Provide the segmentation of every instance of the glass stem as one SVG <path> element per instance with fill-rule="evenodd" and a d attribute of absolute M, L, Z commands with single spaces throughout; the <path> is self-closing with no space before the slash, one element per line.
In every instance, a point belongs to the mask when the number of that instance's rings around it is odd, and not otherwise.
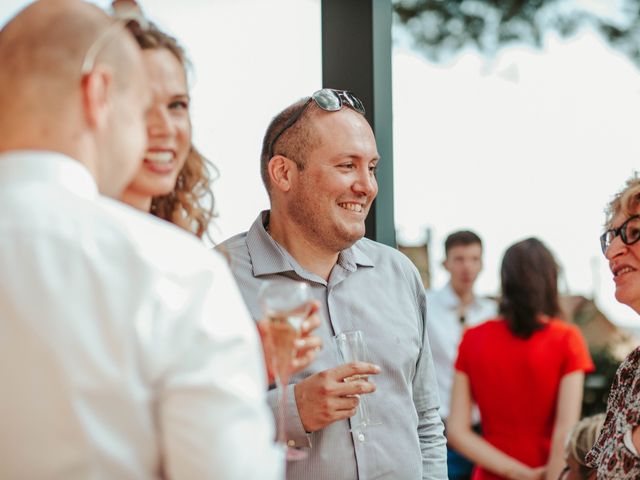
<path fill-rule="evenodd" d="M 369 411 L 367 402 L 366 398 L 366 394 L 364 394 L 359 396 L 359 412 L 360 416 L 359 420 L 360 424 L 359 427 L 366 427 L 370 420 L 369 415 Z"/>

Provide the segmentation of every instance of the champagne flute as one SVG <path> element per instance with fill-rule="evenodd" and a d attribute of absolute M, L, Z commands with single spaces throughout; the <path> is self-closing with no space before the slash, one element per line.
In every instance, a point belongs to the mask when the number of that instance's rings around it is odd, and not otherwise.
<path fill-rule="evenodd" d="M 335 342 L 342 359 L 346 363 L 361 361 L 365 362 L 368 361 L 367 357 L 366 344 L 364 340 L 364 336 L 361 330 L 349 331 L 340 333 L 333 338 Z M 380 425 L 381 422 L 371 419 L 370 412 L 366 395 L 359 395 L 359 403 L 356 415 L 351 420 L 351 425 L 350 432 L 360 431 L 368 426 Z M 367 379 L 368 375 L 356 375 L 344 379 L 345 382 L 352 381 L 361 378 Z"/>
<path fill-rule="evenodd" d="M 286 413 L 288 384 L 290 379 L 292 362 L 296 354 L 295 340 L 300 337 L 301 325 L 310 313 L 312 296 L 308 283 L 291 281 L 275 280 L 263 282 L 258 294 L 258 300 L 263 313 L 269 321 L 269 337 L 273 352 L 271 362 L 279 395 L 277 410 L 277 441 L 285 447 L 286 443 L 285 421 Z M 298 460 L 306 457 L 306 452 L 292 448 L 287 448 L 287 460 Z"/>

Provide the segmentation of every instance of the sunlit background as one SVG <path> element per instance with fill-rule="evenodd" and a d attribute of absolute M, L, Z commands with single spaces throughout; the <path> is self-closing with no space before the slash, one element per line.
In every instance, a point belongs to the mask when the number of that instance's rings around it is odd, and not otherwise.
<path fill-rule="evenodd" d="M 554 251 L 564 270 L 563 292 L 595 297 L 599 307 L 618 324 L 633 324 L 637 315 L 614 301 L 613 283 L 598 245 L 605 205 L 638 165 L 640 156 L 640 72 L 628 57 L 611 48 L 596 30 L 586 27 L 566 39 L 553 32 L 546 33 L 540 49 L 527 45 L 513 45 L 486 57 L 470 46 L 435 63 L 414 47 L 407 32 L 397 26 L 394 32 L 393 73 L 395 191 L 395 215 L 399 241 L 411 244 L 430 240 L 433 284 L 440 287 L 447 279 L 441 267 L 443 238 L 454 229 L 471 228 L 479 233 L 485 241 L 485 269 L 476 287 L 480 293 L 496 295 L 499 291 L 498 272 L 501 255 L 512 242 L 537 235 Z M 196 145 L 216 164 L 221 177 L 213 184 L 218 216 L 211 234 L 218 241 L 248 228 L 260 210 L 269 206 L 259 177 L 259 153 L 262 136 L 271 116 L 288 104 L 321 88 L 320 0 L 140 0 L 146 15 L 182 41 L 192 61 L 192 111 Z M 0 20 L 2 24 L 28 2 L 21 0 L 1 0 Z M 578 2 L 597 9 L 606 3 L 612 10 L 616 2 Z M 106 9 L 110 1 L 95 1 Z"/>

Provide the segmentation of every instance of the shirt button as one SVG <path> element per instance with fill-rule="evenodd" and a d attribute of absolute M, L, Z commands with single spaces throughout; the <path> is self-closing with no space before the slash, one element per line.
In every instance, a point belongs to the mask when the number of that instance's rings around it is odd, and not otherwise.
<path fill-rule="evenodd" d="M 293 440 L 288 440 L 288 442 L 287 443 L 289 447 L 294 447 L 295 445 L 295 441 Z"/>
<path fill-rule="evenodd" d="M 364 442 L 365 441 L 365 437 L 364 433 L 360 432 L 359 432 L 357 437 L 360 442 Z"/>

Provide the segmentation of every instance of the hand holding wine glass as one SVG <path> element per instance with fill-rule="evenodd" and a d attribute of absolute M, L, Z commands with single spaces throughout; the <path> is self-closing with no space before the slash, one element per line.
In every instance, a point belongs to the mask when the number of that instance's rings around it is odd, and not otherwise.
<path fill-rule="evenodd" d="M 341 332 L 334 337 L 335 343 L 342 358 L 345 363 L 367 361 L 367 356 L 366 345 L 363 332 L 360 330 Z M 358 408 L 358 413 L 352 420 L 351 426 L 351 431 L 358 431 L 368 426 L 377 425 L 381 423 L 371 418 L 368 402 L 365 396 L 361 396 Z M 361 379 L 367 379 L 367 376 L 355 375 L 350 377 L 344 378 L 343 382 L 350 382 Z"/>
<path fill-rule="evenodd" d="M 270 354 L 271 366 L 280 395 L 278 406 L 278 442 L 286 446 L 285 429 L 285 418 L 288 384 L 293 370 L 296 366 L 296 352 L 303 324 L 308 318 L 313 307 L 311 292 L 309 285 L 303 282 L 281 281 L 267 281 L 262 286 L 258 294 L 258 299 L 263 312 L 268 321 L 267 343 L 271 350 Z M 291 460 L 301 458 L 301 452 L 293 449 L 288 449 L 287 458 Z M 308 342 L 315 348 L 314 342 Z"/>
<path fill-rule="evenodd" d="M 294 391 L 300 419 L 306 432 L 316 432 L 337 421 L 345 420 L 355 415 L 362 395 L 372 393 L 376 387 L 367 377 L 380 373 L 380 368 L 374 364 L 362 362 L 354 362 L 327 369 L 309 376 L 295 384 Z M 343 381 L 350 378 L 357 378 L 349 382 Z"/>
<path fill-rule="evenodd" d="M 302 323 L 299 338 L 294 341 L 295 353 L 291 361 L 290 369 L 292 375 L 303 370 L 312 363 L 323 344 L 322 339 L 313 333 L 315 329 L 319 327 L 321 323 L 321 319 L 318 313 L 319 307 L 319 303 L 313 299 L 307 319 Z M 275 374 L 273 370 L 273 360 L 274 352 L 273 343 L 270 337 L 270 327 L 271 323 L 268 318 L 263 318 L 256 323 L 260 335 L 263 348 L 265 363 L 267 370 L 269 384 L 275 383 Z"/>

